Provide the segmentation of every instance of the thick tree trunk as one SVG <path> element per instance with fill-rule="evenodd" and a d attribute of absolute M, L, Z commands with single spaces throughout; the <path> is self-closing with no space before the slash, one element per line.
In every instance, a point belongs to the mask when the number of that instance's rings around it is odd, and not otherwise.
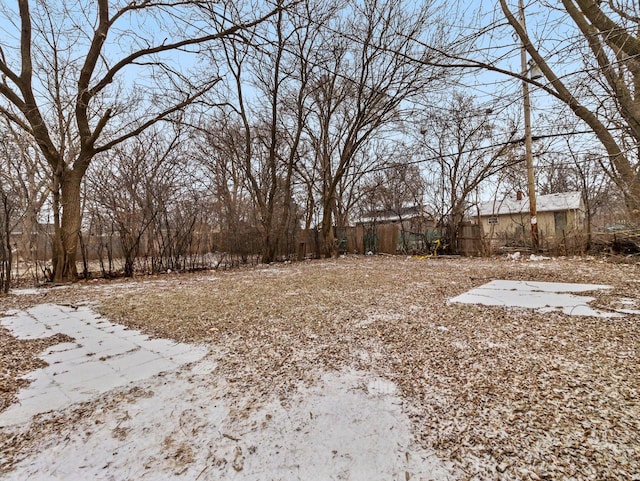
<path fill-rule="evenodd" d="M 76 261 L 79 235 L 81 227 L 81 183 L 82 177 L 72 171 L 65 173 L 60 183 L 59 205 L 57 210 L 53 243 L 53 263 L 52 281 L 56 283 L 72 282 L 78 279 L 78 275 Z"/>
<path fill-rule="evenodd" d="M 262 242 L 263 242 L 262 249 L 262 263 L 269 264 L 275 261 L 277 246 L 277 236 L 273 229 L 274 207 L 274 203 L 269 201 L 264 204 L 265 208 L 262 214 L 262 227 L 264 230 Z M 273 195 L 273 191 L 269 194 Z"/>
<path fill-rule="evenodd" d="M 328 258 L 337 257 L 337 252 L 338 254 L 332 222 L 332 214 L 331 209 L 325 207 L 322 220 L 321 235 L 321 255 Z"/>
<path fill-rule="evenodd" d="M 269 231 L 265 235 L 263 239 L 262 258 L 262 263 L 269 264 L 275 261 L 276 255 L 276 241 L 273 237 L 271 232 L 271 226 L 268 227 Z"/>

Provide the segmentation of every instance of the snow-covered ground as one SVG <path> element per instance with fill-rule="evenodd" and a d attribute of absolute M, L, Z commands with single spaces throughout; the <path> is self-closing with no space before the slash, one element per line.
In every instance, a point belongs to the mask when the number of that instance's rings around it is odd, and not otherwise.
<path fill-rule="evenodd" d="M 332 479 L 363 480 L 451 479 L 453 468 L 414 443 L 410 423 L 393 383 L 363 371 L 317 372 L 317 383 L 311 386 L 300 385 L 284 404 L 277 398 L 238 413 L 234 411 L 239 393 L 216 372 L 215 356 L 197 362 L 207 351 L 201 346 L 154 339 L 105 320 L 86 307 L 74 308 L 52 305 L 40 305 L 25 312 L 15 312 L 1 322 L 19 338 L 31 338 L 60 333 L 74 337 L 74 341 L 50 347 L 42 356 L 50 365 L 28 375 L 34 382 L 20 392 L 18 402 L 0 414 L 0 425 L 26 430 L 36 414 L 39 422 L 72 416 L 64 428 L 40 439 L 3 480 L 82 480 L 169 479 L 314 480 Z M 74 408 L 80 402 L 86 415 L 74 418 Z M 138 395 L 127 395 L 132 388 Z"/>

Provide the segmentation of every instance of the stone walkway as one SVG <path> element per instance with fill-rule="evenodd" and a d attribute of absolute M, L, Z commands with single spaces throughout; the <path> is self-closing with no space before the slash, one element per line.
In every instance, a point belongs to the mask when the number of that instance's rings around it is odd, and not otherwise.
<path fill-rule="evenodd" d="M 86 306 L 74 307 L 44 304 L 25 311 L 14 311 L 7 317 L 0 319 L 0 323 L 20 339 L 30 339 L 47 337 L 60 333 L 72 337 L 75 341 L 53 345 L 40 357 L 50 365 L 27 374 L 26 378 L 33 380 L 30 385 L 18 393 L 18 401 L 0 414 L 0 427 L 28 422 L 34 415 L 64 408 L 75 403 L 89 400 L 109 390 L 151 377 L 161 372 L 175 370 L 181 365 L 199 360 L 207 354 L 207 347 L 180 343 L 162 339 L 150 339 L 147 335 L 107 321 Z"/>

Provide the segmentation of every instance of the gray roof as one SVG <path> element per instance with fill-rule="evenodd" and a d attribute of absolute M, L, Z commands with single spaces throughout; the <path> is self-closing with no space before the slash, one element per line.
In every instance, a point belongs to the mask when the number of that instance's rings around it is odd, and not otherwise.
<path fill-rule="evenodd" d="M 536 196 L 536 208 L 537 212 L 556 212 L 570 210 L 583 209 L 583 203 L 581 193 L 576 191 Z M 508 197 L 502 200 L 498 200 L 485 202 L 479 205 L 479 216 L 503 215 L 529 213 L 529 200 L 527 196 L 520 200 Z"/>
<path fill-rule="evenodd" d="M 426 213 L 423 207 L 419 205 L 413 205 L 409 206 L 404 206 L 398 209 L 383 209 L 368 211 L 360 218 L 355 220 L 355 224 L 366 223 L 371 223 L 375 222 L 380 223 L 393 222 L 397 222 L 401 220 L 409 220 L 425 216 Z"/>

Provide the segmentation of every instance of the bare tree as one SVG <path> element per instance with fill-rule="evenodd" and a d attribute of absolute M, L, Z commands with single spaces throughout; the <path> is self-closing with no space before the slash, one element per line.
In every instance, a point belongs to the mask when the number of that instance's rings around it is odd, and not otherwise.
<path fill-rule="evenodd" d="M 614 185 L 602 167 L 601 163 L 602 153 L 596 152 L 583 153 L 576 150 L 575 145 L 569 140 L 565 138 L 566 156 L 565 154 L 566 166 L 562 170 L 571 190 L 581 191 L 585 207 L 585 228 L 587 236 L 586 248 L 590 247 L 592 240 L 593 223 L 598 214 L 613 204 L 619 195 Z"/>
<path fill-rule="evenodd" d="M 87 181 L 93 218 L 100 213 L 104 213 L 98 224 L 94 223 L 90 230 L 91 235 L 109 231 L 112 227 L 103 223 L 111 223 L 117 236 L 119 250 L 123 258 L 124 275 L 128 277 L 133 276 L 138 258 L 141 254 L 146 235 L 162 209 L 167 193 L 176 190 L 174 178 L 181 174 L 184 170 L 180 164 L 180 132 L 176 130 L 171 132 L 167 129 L 160 131 L 156 128 L 152 128 L 143 133 L 113 148 L 108 159 L 102 157 L 97 160 L 87 176 Z"/>
<path fill-rule="evenodd" d="M 0 294 L 7 294 L 10 288 L 12 276 L 11 272 L 12 268 L 12 253 L 11 236 L 16 200 L 12 193 L 6 190 L 4 185 L 0 185 Z"/>
<path fill-rule="evenodd" d="M 352 164 L 375 136 L 380 136 L 400 126 L 404 116 L 411 113 L 403 110 L 413 96 L 441 77 L 442 70 L 428 66 L 426 54 L 423 62 L 410 61 L 420 42 L 430 42 L 434 45 L 444 43 L 444 37 L 438 28 L 431 28 L 432 23 L 439 25 L 428 2 L 419 6 L 409 6 L 397 0 L 372 1 L 367 0 L 360 2 L 350 2 L 347 7 L 355 12 L 346 22 L 339 17 L 332 23 L 325 43 L 326 51 L 322 74 L 315 79 L 312 108 L 313 113 L 307 121 L 307 131 L 314 154 L 314 165 L 318 172 L 315 177 L 321 187 L 321 235 L 324 255 L 335 255 L 337 251 L 332 228 L 338 212 L 340 182 L 351 173 Z"/>
<path fill-rule="evenodd" d="M 262 262 L 271 262 L 296 223 L 293 199 L 293 180 L 302 149 L 302 136 L 308 109 L 305 101 L 309 95 L 308 85 L 311 72 L 317 68 L 314 61 L 315 51 L 321 48 L 320 30 L 328 7 L 324 3 L 300 2 L 287 11 L 280 10 L 270 22 L 264 22 L 254 33 L 253 42 L 261 44 L 260 48 L 253 48 L 245 42 L 229 42 L 226 46 L 227 63 L 233 78 L 234 113 L 244 138 L 243 144 L 234 150 L 246 180 L 246 186 L 257 210 L 262 236 Z M 256 99 L 250 95 L 256 90 L 260 93 Z"/>
<path fill-rule="evenodd" d="M 543 73 L 547 83 L 533 82 L 566 105 L 573 113 L 590 127 L 605 149 L 608 157 L 608 163 L 605 167 L 608 174 L 622 192 L 630 218 L 640 221 L 640 178 L 638 172 L 638 144 L 640 140 L 640 64 L 638 60 L 640 53 L 640 9 L 636 1 L 562 0 L 562 21 L 566 25 L 572 24 L 576 34 L 570 41 L 570 50 L 563 48 L 556 49 L 563 57 L 556 67 L 553 62 L 557 55 L 546 58 L 545 52 L 554 52 L 551 39 L 546 36 L 535 38 L 528 34 L 519 17 L 506 0 L 500 0 L 500 5 L 508 22 L 521 40 L 531 58 Z M 558 11 L 555 6 L 540 4 L 541 16 L 546 24 L 550 14 L 557 15 Z M 561 70 L 561 66 L 569 61 L 578 67 L 567 73 Z M 530 26 L 534 16 L 529 16 L 528 21 Z"/>
<path fill-rule="evenodd" d="M 361 183 L 360 189 L 361 193 L 361 213 L 366 215 L 366 211 L 378 210 L 385 211 L 399 215 L 402 210 L 409 206 L 424 205 L 425 182 L 419 163 L 415 163 L 415 159 L 407 148 L 397 143 L 389 146 L 383 147 L 377 152 L 378 160 L 376 165 L 370 169 Z"/>
<path fill-rule="evenodd" d="M 508 129 L 502 133 L 494 120 L 493 111 L 479 105 L 473 97 L 456 92 L 443 109 L 426 114 L 421 130 L 424 140 L 422 145 L 432 158 L 437 159 L 426 164 L 432 200 L 440 217 L 439 224 L 446 226 L 447 240 L 451 249 L 456 250 L 458 233 L 466 212 L 469 207 L 470 197 L 483 182 L 489 179 L 509 165 L 508 158 L 505 154 L 511 147 L 515 129 Z"/>
<path fill-rule="evenodd" d="M 250 195 L 243 162 L 245 144 L 244 131 L 241 125 L 229 115 L 222 115 L 211 120 L 210 124 L 198 130 L 191 156 L 200 169 L 199 181 L 204 199 L 211 199 L 205 202 L 211 215 L 211 227 L 217 231 L 215 246 L 226 257 L 225 262 L 235 265 L 237 263 L 246 263 L 250 254 L 254 254 L 254 245 L 259 244 L 254 239 L 259 236 L 255 220 L 258 216 Z"/>
<path fill-rule="evenodd" d="M 39 222 L 44 206 L 50 198 L 49 184 L 51 179 L 47 174 L 45 162 L 37 146 L 33 144 L 33 139 L 18 130 L 9 122 L 4 122 L 2 129 L 2 137 L 0 155 L 0 182 L 7 186 L 13 191 L 19 200 L 15 208 L 14 216 L 19 224 L 21 234 L 16 255 L 26 264 L 26 273 L 30 273 L 37 282 L 39 277 L 38 263 L 45 254 L 42 250 L 46 251 L 49 233 L 45 226 L 41 226 Z"/>
<path fill-rule="evenodd" d="M 141 133 L 158 122 L 171 119 L 174 114 L 202 99 L 219 81 L 218 76 L 187 76 L 182 74 L 172 54 L 197 55 L 203 47 L 238 34 L 262 21 L 273 13 L 251 20 L 229 19 L 230 10 L 223 4 L 208 4 L 173 0 L 167 2 L 131 1 L 115 6 L 109 0 L 31 3 L 27 0 L 19 0 L 17 14 L 2 7 L 3 24 L 15 27 L 0 43 L 0 95 L 4 102 L 0 107 L 0 112 L 16 126 L 34 139 L 47 163 L 52 182 L 55 235 L 53 258 L 53 280 L 71 281 L 77 277 L 76 261 L 78 240 L 81 224 L 81 185 L 87 169 L 96 156 Z M 207 22 L 215 32 L 202 32 L 203 22 Z M 147 30 L 135 30 L 133 24 L 149 25 Z M 205 12 L 211 18 L 193 18 Z"/>

